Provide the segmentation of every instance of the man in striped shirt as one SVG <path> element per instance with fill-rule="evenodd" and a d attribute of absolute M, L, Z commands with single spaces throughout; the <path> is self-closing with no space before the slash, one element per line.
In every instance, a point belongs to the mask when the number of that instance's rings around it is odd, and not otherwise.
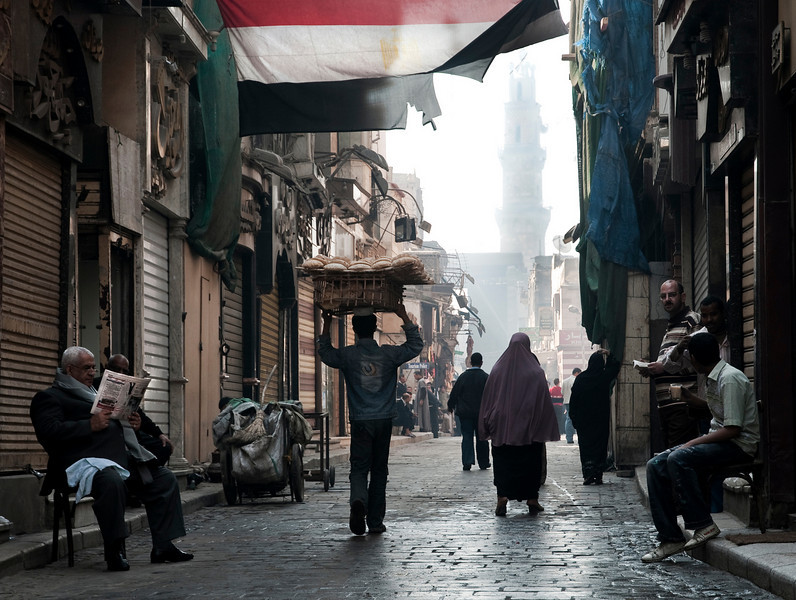
<path fill-rule="evenodd" d="M 660 287 L 660 298 L 664 309 L 669 315 L 669 321 L 660 348 L 657 360 L 639 370 L 643 377 L 653 377 L 655 381 L 657 406 L 665 445 L 667 449 L 683 443 L 699 435 L 698 422 L 689 415 L 687 404 L 680 400 L 672 400 L 668 387 L 672 384 L 678 384 L 689 388 L 696 384 L 696 374 L 691 366 L 678 365 L 665 360 L 669 353 L 682 340 L 699 328 L 700 316 L 685 303 L 686 295 L 682 284 L 674 280 L 667 280 Z"/>

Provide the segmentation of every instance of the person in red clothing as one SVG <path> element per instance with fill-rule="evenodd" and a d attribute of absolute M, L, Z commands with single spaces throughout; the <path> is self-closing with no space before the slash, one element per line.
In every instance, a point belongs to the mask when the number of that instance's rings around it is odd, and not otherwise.
<path fill-rule="evenodd" d="M 555 413 L 559 430 L 559 435 L 563 435 L 565 432 L 565 423 L 563 402 L 564 402 L 563 394 L 559 378 L 554 378 L 554 384 L 549 390 Z"/>

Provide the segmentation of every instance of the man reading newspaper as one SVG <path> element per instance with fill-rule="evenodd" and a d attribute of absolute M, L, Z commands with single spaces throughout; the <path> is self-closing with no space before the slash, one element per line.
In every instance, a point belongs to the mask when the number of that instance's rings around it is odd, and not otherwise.
<path fill-rule="evenodd" d="M 139 378 L 126 374 L 105 370 L 97 391 L 91 413 L 96 414 L 106 410 L 110 410 L 110 418 L 117 419 L 126 419 L 133 413 L 137 412 L 143 398 L 144 393 L 150 381 L 148 378 Z"/>
<path fill-rule="evenodd" d="M 191 561 L 194 555 L 181 551 L 171 541 L 185 535 L 179 488 L 174 473 L 156 463 L 153 455 L 138 444 L 135 434 L 126 418 L 112 418 L 113 407 L 102 405 L 97 412 L 91 412 L 98 395 L 92 384 L 96 367 L 93 354 L 85 348 L 74 346 L 65 350 L 52 387 L 37 393 L 32 400 L 30 414 L 37 438 L 49 455 L 45 489 L 57 486 L 65 471 L 70 486 L 78 487 L 78 495 L 89 494 L 94 498 L 93 508 L 104 540 L 105 558 L 109 571 L 129 571 L 124 541 L 128 534 L 124 516 L 128 491 L 134 494 L 145 506 L 153 543 L 150 559 L 152 563 Z M 137 388 L 128 383 L 115 394 L 116 400 L 124 399 L 129 409 Z M 109 390 L 107 398 L 115 397 Z"/>

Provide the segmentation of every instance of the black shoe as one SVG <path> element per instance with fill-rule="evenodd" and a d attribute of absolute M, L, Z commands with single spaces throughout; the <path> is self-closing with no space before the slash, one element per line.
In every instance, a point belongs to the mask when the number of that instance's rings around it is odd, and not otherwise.
<path fill-rule="evenodd" d="M 365 520 L 366 516 L 366 510 L 364 504 L 361 500 L 355 500 L 351 505 L 350 512 L 349 525 L 350 531 L 356 535 L 363 535 L 366 531 L 366 524 Z"/>
<path fill-rule="evenodd" d="M 488 464 L 484 466 L 479 466 L 480 471 L 481 470 L 485 470 L 489 469 L 491 465 L 489 464 Z"/>
<path fill-rule="evenodd" d="M 129 563 L 126 558 L 126 553 L 123 539 L 121 539 L 105 545 L 105 558 L 107 565 L 109 571 L 118 572 L 129 571 L 130 567 Z"/>
<path fill-rule="evenodd" d="M 174 546 L 168 549 L 160 549 L 154 548 L 151 552 L 151 563 L 156 564 L 170 562 L 183 562 L 192 560 L 195 555 L 184 552 Z"/>
<path fill-rule="evenodd" d="M 387 528 L 386 527 L 382 522 L 380 525 L 374 526 L 368 528 L 368 533 L 373 534 L 380 534 L 385 533 Z"/>
<path fill-rule="evenodd" d="M 113 572 L 120 572 L 129 571 L 130 567 L 129 563 L 125 557 L 120 554 L 117 554 L 110 556 L 106 559 L 108 571 Z"/>
<path fill-rule="evenodd" d="M 463 468 L 464 471 L 470 471 L 471 469 L 471 465 L 464 465 Z"/>

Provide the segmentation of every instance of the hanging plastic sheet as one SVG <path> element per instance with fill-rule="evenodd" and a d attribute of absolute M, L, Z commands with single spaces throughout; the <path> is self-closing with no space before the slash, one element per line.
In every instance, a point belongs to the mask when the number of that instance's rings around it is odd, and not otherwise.
<path fill-rule="evenodd" d="M 650 4 L 636 0 L 585 0 L 583 12 L 583 36 L 579 43 L 583 67 L 580 78 L 584 92 L 585 108 L 589 116 L 602 120 L 591 176 L 586 238 L 592 242 L 603 260 L 647 272 L 649 267 L 641 249 L 639 228 L 634 193 L 630 183 L 627 156 L 638 141 L 653 100 L 652 10 Z"/>

